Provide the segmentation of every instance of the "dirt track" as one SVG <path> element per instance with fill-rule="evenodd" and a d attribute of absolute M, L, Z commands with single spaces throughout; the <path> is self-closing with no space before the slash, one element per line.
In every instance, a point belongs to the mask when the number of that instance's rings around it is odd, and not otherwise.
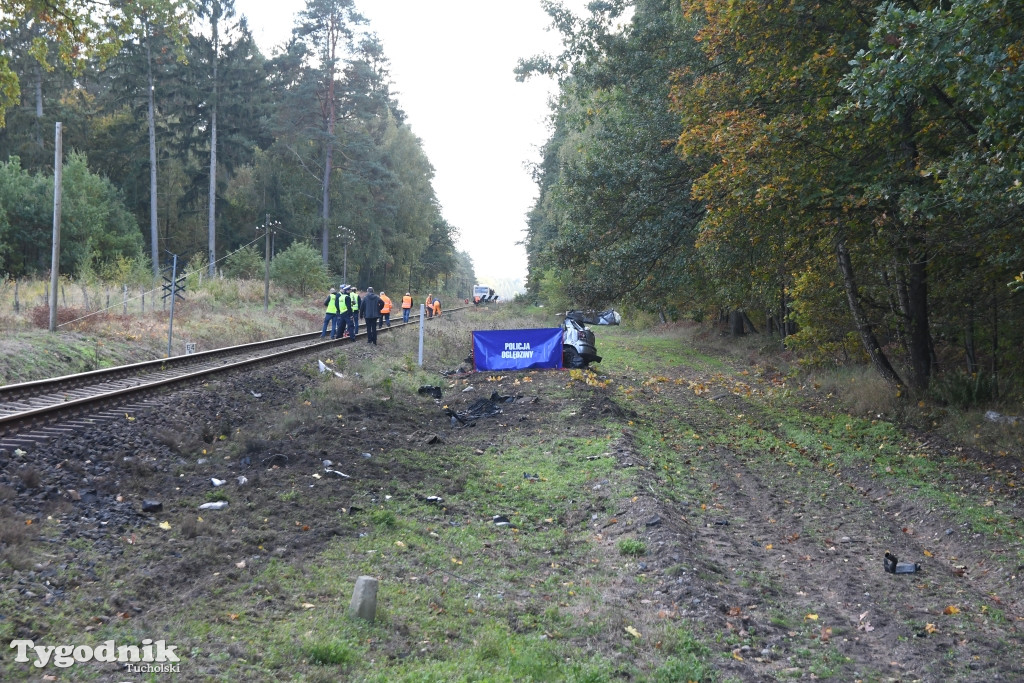
<path fill-rule="evenodd" d="M 766 412 L 764 394 L 773 382 L 766 378 L 748 380 L 734 373 L 715 376 L 679 367 L 664 370 L 662 378 L 639 391 L 630 405 L 647 422 L 666 435 L 663 458 L 638 478 L 659 483 L 665 471 L 684 466 L 679 485 L 693 497 L 684 504 L 660 501 L 655 512 L 674 522 L 670 536 L 683 566 L 692 564 L 702 581 L 674 594 L 671 580 L 659 584 L 670 605 L 733 656 L 720 668 L 742 680 L 817 677 L 839 680 L 1021 680 L 1024 674 L 1019 626 L 1022 612 L 1018 537 L 994 539 L 973 531 L 960 517 L 911 489 L 897 487 L 879 477 L 868 445 L 858 464 L 845 466 L 832 453 L 845 445 L 822 433 L 818 449 L 788 442 L 778 415 Z M 996 499 L 997 514 L 1020 518 L 1016 491 L 970 466 L 957 469 L 960 489 L 979 491 Z M 922 435 L 903 447 L 942 464 L 974 459 L 984 468 L 990 459 Z M 903 560 L 921 563 L 920 573 L 901 575 L 884 573 L 883 556 L 889 549 Z M 804 415 L 823 415 L 829 410 L 806 402 Z M 1017 461 L 999 463 L 1008 470 L 1019 471 Z M 737 432 L 752 435 L 740 444 Z M 735 448 L 721 441 L 737 438 Z M 665 531 L 651 532 L 656 541 Z"/>
<path fill-rule="evenodd" d="M 470 472 L 465 454 L 499 451 L 527 441 L 552 442 L 555 455 L 572 464 L 572 440 L 609 437 L 607 453 L 618 462 L 613 476 L 567 493 L 555 520 L 570 537 L 593 544 L 585 557 L 565 557 L 565 566 L 549 572 L 597 582 L 604 595 L 596 609 L 620 616 L 620 626 L 579 641 L 580 650 L 624 658 L 622 625 L 650 634 L 667 621 L 685 626 L 712 650 L 711 662 L 724 679 L 748 681 L 827 677 L 834 680 L 1011 681 L 1024 678 L 1019 535 L 1012 524 L 986 534 L 933 496 L 898 486 L 902 479 L 884 469 L 928 463 L 982 508 L 990 499 L 993 519 L 1020 522 L 1019 502 L 1006 472 L 1019 470 L 1019 452 L 1000 459 L 998 475 L 987 458 L 921 434 L 899 444 L 891 429 L 877 439 L 808 394 L 798 410 L 767 397 L 780 378 L 727 370 L 704 371 L 698 365 L 661 368 L 657 377 L 605 370 L 613 383 L 603 387 L 569 379 L 566 372 L 530 373 L 530 381 L 517 384 L 521 374 L 484 373 L 449 379 L 444 404 L 457 412 L 491 390 L 521 397 L 498 416 L 458 427 L 431 398 L 355 387 L 335 396 L 337 416 L 302 398 L 324 380 L 293 365 L 263 370 L 166 397 L 165 410 L 91 432 L 24 457 L 5 457 L 6 523 L 29 519 L 42 528 L 42 552 L 5 550 L 18 572 L 3 578 L 11 637 L 44 637 L 49 631 L 128 619 L 150 633 L 163 633 L 191 601 L 213 599 L 214 614 L 238 608 L 215 603 L 224 583 L 251 581 L 270 560 L 306 567 L 334 542 L 362 534 L 346 510 L 372 507 L 386 492 L 415 501 L 436 493 L 452 500 L 444 518 L 477 524 L 480 511 L 457 504 Z M 209 515 L 197 526 L 192 509 L 210 493 L 210 477 L 233 478 L 245 475 L 249 484 L 231 491 L 233 516 Z M 287 597 L 259 584 L 253 587 L 254 614 L 268 623 L 291 614 Z M 420 651 L 404 622 L 380 651 L 397 662 Z M 251 659 L 250 676 L 260 671 L 256 644 L 211 643 L 232 658 Z M 882 570 L 886 550 L 923 565 L 916 575 L 891 575 Z M 138 512 L 142 499 L 162 499 L 174 534 L 160 535 L 156 517 Z M 623 559 L 616 543 L 626 536 L 642 536 L 650 550 L 641 558 Z M 512 565 L 523 560 L 512 540 L 491 545 L 486 553 Z M 538 610 L 530 585 L 517 585 L 515 611 Z M 640 640 L 636 661 L 658 664 L 660 644 Z M 397 444 L 430 452 L 430 462 L 388 455 Z M 324 482 L 322 460 L 332 458 L 351 479 Z M 21 477 L 30 459 L 42 482 L 28 488 Z M 221 664 L 194 665 L 199 677 L 219 674 Z M 394 566 L 393 584 L 408 580 L 404 569 Z M 636 677 L 624 664 L 619 677 Z M 381 353 L 360 347 L 351 354 Z"/>

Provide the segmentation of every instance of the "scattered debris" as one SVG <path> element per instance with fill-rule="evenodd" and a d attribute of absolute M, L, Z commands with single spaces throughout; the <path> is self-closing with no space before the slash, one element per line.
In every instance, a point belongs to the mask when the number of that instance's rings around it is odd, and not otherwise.
<path fill-rule="evenodd" d="M 350 476 L 342 472 L 336 470 L 330 469 L 325 469 L 325 473 L 333 475 L 342 478 L 351 478 Z"/>
<path fill-rule="evenodd" d="M 430 503 L 439 504 L 443 502 L 443 498 L 439 496 L 432 496 L 434 495 L 425 497 L 426 502 Z"/>
<path fill-rule="evenodd" d="M 438 399 L 442 398 L 442 392 L 441 387 L 437 386 L 429 385 L 423 385 L 418 390 L 418 394 L 424 395 L 428 395 L 434 398 Z"/>
<path fill-rule="evenodd" d="M 462 393 L 465 393 L 476 390 L 474 389 L 476 388 L 472 385 L 467 385 L 462 391 Z"/>
<path fill-rule="evenodd" d="M 262 393 L 258 393 L 254 391 L 250 390 L 250 392 L 253 396 L 257 398 L 261 398 L 262 397 Z"/>
<path fill-rule="evenodd" d="M 227 483 L 226 480 L 222 480 L 217 478 L 211 478 L 211 482 L 214 487 L 218 487 L 222 486 Z"/>
<path fill-rule="evenodd" d="M 333 461 L 329 460 L 330 459 L 326 459 L 322 461 L 324 468 L 329 468 L 333 465 Z"/>
<path fill-rule="evenodd" d="M 659 515 L 655 514 L 649 519 L 644 523 L 648 527 L 652 527 L 661 525 L 662 521 Z"/>
<path fill-rule="evenodd" d="M 919 563 L 905 562 L 900 562 L 896 556 L 890 552 L 886 552 L 884 558 L 884 568 L 887 573 L 900 574 L 908 574 L 915 573 L 921 570 L 921 566 Z"/>
<path fill-rule="evenodd" d="M 621 321 L 621 315 L 612 308 L 607 310 L 598 312 L 590 310 L 573 310 L 565 312 L 566 317 L 581 323 L 593 325 L 619 325 Z"/>
<path fill-rule="evenodd" d="M 494 391 L 489 398 L 482 398 L 475 401 L 464 411 L 458 412 L 446 407 L 446 414 L 450 417 L 452 426 L 458 423 L 465 425 L 483 417 L 496 415 L 502 412 L 501 404 L 513 403 L 522 396 L 503 396 Z"/>
<path fill-rule="evenodd" d="M 510 527 L 515 528 L 507 517 L 503 515 L 494 515 L 492 519 L 493 523 L 497 526 L 504 527 Z"/>
<path fill-rule="evenodd" d="M 199 507 L 200 510 L 222 510 L 227 508 L 229 504 L 228 501 L 217 501 L 201 504 Z"/>
<path fill-rule="evenodd" d="M 407 442 L 413 443 L 417 443 L 425 445 L 432 445 L 442 443 L 444 443 L 444 439 L 440 435 L 422 430 L 417 430 L 406 437 Z"/>
<path fill-rule="evenodd" d="M 323 374 L 329 371 L 333 373 L 336 377 L 340 378 L 344 378 L 344 375 L 342 373 L 335 371 L 331 369 L 322 361 L 318 359 L 318 363 L 319 373 Z"/>
<path fill-rule="evenodd" d="M 287 455 L 281 454 L 275 454 L 263 459 L 263 464 L 268 467 L 273 466 L 281 466 L 288 463 L 289 459 Z"/>
<path fill-rule="evenodd" d="M 141 509 L 145 513 L 156 513 L 162 511 L 163 507 L 162 502 L 153 500 L 143 499 Z"/>
<path fill-rule="evenodd" d="M 238 476 L 236 479 L 237 483 L 239 486 L 243 486 L 247 484 L 249 482 L 248 478 L 243 475 L 244 476 Z"/>
<path fill-rule="evenodd" d="M 1015 424 L 1023 419 L 1017 416 L 1011 416 L 1003 415 L 993 410 L 989 410 L 984 414 L 984 418 L 988 421 L 998 423 Z"/>
<path fill-rule="evenodd" d="M 360 455 L 365 459 L 371 459 L 373 455 L 367 452 L 364 452 Z"/>
<path fill-rule="evenodd" d="M 447 370 L 439 372 L 443 376 L 448 377 L 465 375 L 474 373 L 472 367 L 468 368 L 464 365 L 460 365 L 457 369 L 453 370 Z M 470 360 L 470 365 L 472 365 L 472 361 Z"/>
<path fill-rule="evenodd" d="M 524 472 L 524 479 L 528 481 L 540 481 L 540 477 L 539 474 L 532 474 Z"/>

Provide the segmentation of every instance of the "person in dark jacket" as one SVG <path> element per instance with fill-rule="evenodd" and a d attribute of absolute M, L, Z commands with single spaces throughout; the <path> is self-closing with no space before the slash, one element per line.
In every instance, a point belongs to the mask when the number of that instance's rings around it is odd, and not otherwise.
<path fill-rule="evenodd" d="M 353 332 L 352 316 L 355 314 L 350 304 L 349 289 L 347 285 L 343 285 L 338 295 L 339 299 L 339 313 L 338 317 L 339 323 L 339 330 L 338 337 L 342 338 L 346 336 L 352 337 Z"/>
<path fill-rule="evenodd" d="M 360 305 L 360 310 L 366 323 L 366 329 L 367 343 L 377 345 L 377 325 L 384 303 L 374 291 L 373 287 L 368 287 L 366 291 L 366 296 L 362 298 Z"/>
<path fill-rule="evenodd" d="M 345 322 L 349 338 L 354 338 L 358 331 L 357 324 L 358 312 L 358 296 L 355 291 L 355 287 L 349 286 L 342 297 L 342 316 Z M 347 317 L 345 314 L 347 310 Z"/>
<path fill-rule="evenodd" d="M 352 286 L 350 290 L 352 305 L 352 319 L 354 326 L 354 335 L 359 333 L 359 320 L 362 309 L 362 300 L 356 286 Z"/>

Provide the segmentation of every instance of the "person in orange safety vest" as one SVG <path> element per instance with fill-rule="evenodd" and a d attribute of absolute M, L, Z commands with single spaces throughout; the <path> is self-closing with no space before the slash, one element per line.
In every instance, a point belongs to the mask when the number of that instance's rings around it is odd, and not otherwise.
<path fill-rule="evenodd" d="M 379 295 L 383 305 L 380 311 L 381 317 L 379 327 L 381 327 L 385 324 L 389 327 L 391 326 L 390 319 L 390 313 L 392 309 L 392 300 L 382 291 Z"/>
<path fill-rule="evenodd" d="M 402 315 L 403 323 L 408 323 L 413 303 L 413 299 L 410 293 L 407 291 L 403 297 L 401 306 L 402 308 Z"/>

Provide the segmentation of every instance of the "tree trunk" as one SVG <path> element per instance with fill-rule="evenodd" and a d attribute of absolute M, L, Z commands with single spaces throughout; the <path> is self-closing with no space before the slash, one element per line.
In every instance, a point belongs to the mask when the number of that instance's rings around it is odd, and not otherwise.
<path fill-rule="evenodd" d="M 35 82 L 35 98 L 36 134 L 35 134 L 37 146 L 41 149 L 44 147 L 42 128 L 44 112 L 43 105 L 42 76 L 42 65 L 36 64 L 34 68 Z"/>
<path fill-rule="evenodd" d="M 733 336 L 742 336 L 745 334 L 744 323 L 744 317 L 742 312 L 733 310 L 729 312 L 730 331 Z"/>
<path fill-rule="evenodd" d="M 999 378 L 998 373 L 999 369 L 998 360 L 999 342 L 998 344 L 999 322 L 998 308 L 999 300 L 999 291 L 996 290 L 992 302 L 993 329 L 992 332 L 992 349 L 991 372 L 993 397 L 999 398 Z"/>
<path fill-rule="evenodd" d="M 874 331 L 861 305 L 856 285 L 851 258 L 844 242 L 840 240 L 836 244 L 837 261 L 842 277 L 850 310 L 865 349 L 869 356 L 875 369 L 886 382 L 894 386 L 900 386 L 904 384 L 881 349 Z"/>
<path fill-rule="evenodd" d="M 913 371 L 912 384 L 915 389 L 926 390 L 929 383 L 932 363 L 927 294 L 927 264 L 919 257 L 915 257 L 909 265 L 907 289 L 909 310 L 909 342 Z"/>
<path fill-rule="evenodd" d="M 208 209 L 208 231 L 209 275 L 214 276 L 216 265 L 216 224 L 215 220 L 217 171 L 217 123 L 218 101 L 218 74 L 219 40 L 218 28 L 219 4 L 214 10 L 211 17 L 212 29 L 213 92 L 212 101 L 210 144 L 209 192 Z"/>
<path fill-rule="evenodd" d="M 911 223 L 903 226 L 901 231 L 905 236 L 905 259 L 907 282 L 907 305 L 910 356 L 913 373 L 911 379 L 912 386 L 919 391 L 927 389 L 931 372 L 931 345 L 928 303 L 927 268 L 928 255 L 924 237 L 924 227 L 914 219 Z M 914 136 L 913 111 L 908 108 L 901 118 L 900 127 L 902 135 L 901 148 L 903 156 L 903 168 L 909 183 L 919 182 L 920 178 L 916 171 L 919 155 Z"/>
<path fill-rule="evenodd" d="M 779 326 L 781 346 L 785 348 L 786 338 L 788 334 L 787 309 L 787 299 L 785 286 L 780 286 L 780 303 Z"/>
<path fill-rule="evenodd" d="M 967 319 L 964 342 L 965 350 L 965 355 L 968 373 L 973 376 L 977 374 L 978 370 L 978 366 L 975 345 L 975 303 L 972 296 L 968 303 Z"/>
<path fill-rule="evenodd" d="M 160 279 L 157 200 L 157 167 L 155 133 L 154 81 L 152 65 L 151 42 L 151 29 L 147 23 L 146 32 L 146 46 L 148 86 L 148 111 L 150 174 L 150 220 L 151 254 L 153 272 L 156 279 Z"/>
<path fill-rule="evenodd" d="M 755 334 L 759 334 L 758 330 L 752 322 L 748 315 L 745 311 L 741 311 L 740 314 L 746 326 Z"/>
<path fill-rule="evenodd" d="M 910 351 L 907 341 L 906 326 L 905 322 L 908 318 L 908 309 L 905 280 L 898 266 L 893 266 L 893 278 L 891 279 L 887 270 L 883 269 L 881 275 L 888 296 L 890 311 L 893 317 L 897 321 L 896 332 L 896 338 L 909 357 Z"/>
<path fill-rule="evenodd" d="M 328 265 L 328 250 L 330 210 L 330 184 L 333 160 L 333 150 L 336 121 L 335 90 L 335 74 L 337 50 L 337 42 L 339 38 L 340 26 L 333 26 L 335 22 L 340 23 L 340 17 L 331 16 L 332 27 L 327 40 L 330 40 L 327 69 L 328 81 L 326 103 L 327 134 L 325 142 L 325 168 L 323 182 L 322 215 L 322 258 L 324 266 Z"/>

